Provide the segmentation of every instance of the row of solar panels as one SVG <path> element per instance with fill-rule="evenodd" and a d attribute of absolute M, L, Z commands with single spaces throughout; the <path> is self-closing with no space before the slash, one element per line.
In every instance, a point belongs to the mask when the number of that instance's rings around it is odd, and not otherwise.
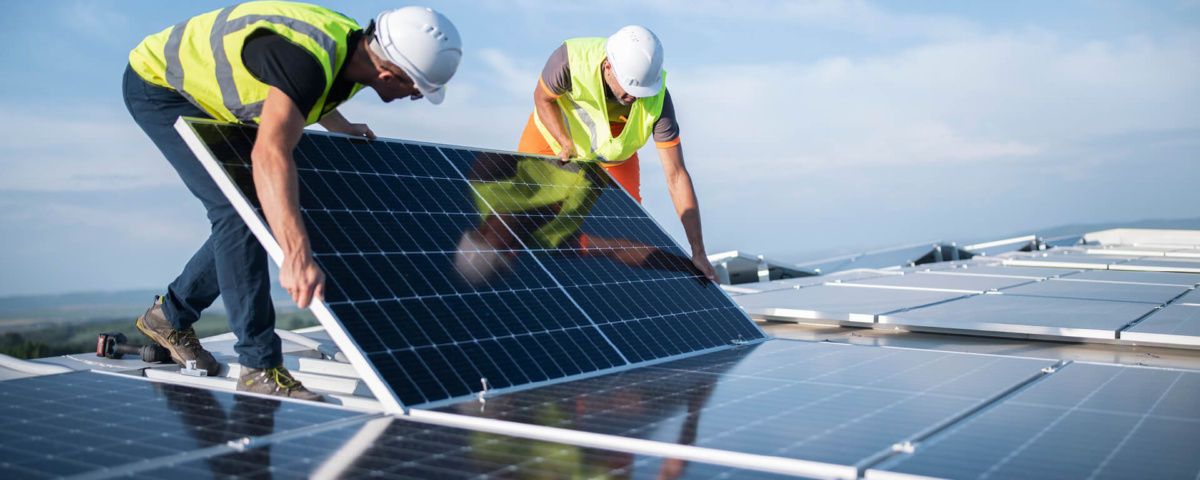
<path fill-rule="evenodd" d="M 1170 261 L 1144 257 L 1118 257 L 1092 254 L 1090 250 L 1078 247 L 960 262 L 949 262 L 896 270 L 862 270 L 832 275 L 756 284 L 735 294 L 735 299 L 750 315 L 769 319 L 826 322 L 860 326 L 886 325 L 988 334 L 1045 336 L 1072 339 L 1094 339 L 1200 347 L 1200 292 L 1194 289 L 1200 282 L 1200 261 L 1181 258 Z"/>
<path fill-rule="evenodd" d="M 815 478 L 1012 478 L 1193 478 L 1200 470 L 1200 406 L 1195 400 L 1200 373 L 1149 368 L 842 344 L 773 340 L 762 343 L 611 374 L 464 401 L 432 411 L 413 409 L 408 416 L 388 416 L 314 404 L 227 393 L 84 372 L 0 382 L 0 476 L 7 478 L 177 478 L 181 477 L 328 478 L 659 478 L 672 472 L 681 479 L 810 477 Z"/>

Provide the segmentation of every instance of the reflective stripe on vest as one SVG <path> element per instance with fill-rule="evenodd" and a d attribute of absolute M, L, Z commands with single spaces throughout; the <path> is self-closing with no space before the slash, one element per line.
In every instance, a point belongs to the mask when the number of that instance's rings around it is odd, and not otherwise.
<path fill-rule="evenodd" d="M 621 163 L 629 158 L 648 141 L 653 132 L 654 124 L 660 116 L 665 95 L 665 86 L 656 96 L 637 99 L 631 106 L 626 124 L 620 135 L 613 137 L 609 125 L 607 99 L 601 64 L 606 57 L 604 49 L 606 38 L 579 38 L 566 41 L 572 86 L 571 91 L 558 98 L 557 102 L 562 111 L 578 157 L 588 160 L 595 160 L 608 164 Z M 538 116 L 535 108 L 534 116 L 535 124 L 547 142 L 556 153 L 563 149 L 549 132 Z"/>
<path fill-rule="evenodd" d="M 255 123 L 259 120 L 268 87 L 260 83 L 238 63 L 243 72 L 236 72 L 225 47 L 226 38 L 236 34 L 249 35 L 248 27 L 263 21 L 274 28 L 260 27 L 282 35 L 293 43 L 310 51 L 325 70 L 326 90 L 306 119 L 310 125 L 330 110 L 324 102 L 336 74 L 346 59 L 339 57 L 339 50 L 344 56 L 347 49 L 343 44 L 350 31 L 359 29 L 357 24 L 341 15 L 315 6 L 282 2 L 253 2 L 247 4 L 237 5 L 187 20 L 171 28 L 162 49 L 161 66 L 155 60 L 154 55 L 158 50 L 154 44 L 157 36 L 150 36 L 130 54 L 131 63 L 142 77 L 153 84 L 160 67 L 163 81 L 191 102 L 219 119 Z M 207 36 L 208 52 L 211 57 L 211 67 L 215 77 L 216 88 L 192 86 L 203 91 L 207 89 L 219 94 L 220 98 L 203 101 L 187 88 L 182 50 L 188 35 L 188 27 L 197 19 L 216 13 Z M 303 19 L 269 12 L 281 8 L 291 8 L 301 16 L 306 16 L 333 29 L 333 34 Z M 235 9 L 247 9 L 252 11 L 234 19 L 229 18 Z M 318 46 L 318 51 L 301 41 L 296 36 L 306 37 Z M 363 87 L 356 85 L 349 96 L 351 97 Z M 192 61 L 207 63 L 208 58 L 193 58 Z M 199 37 L 205 32 L 190 32 L 194 36 Z M 224 107 L 225 112 L 216 109 L 217 103 Z M 243 94 L 249 97 L 249 101 L 243 101 Z M 192 56 L 203 57 L 204 52 Z"/>

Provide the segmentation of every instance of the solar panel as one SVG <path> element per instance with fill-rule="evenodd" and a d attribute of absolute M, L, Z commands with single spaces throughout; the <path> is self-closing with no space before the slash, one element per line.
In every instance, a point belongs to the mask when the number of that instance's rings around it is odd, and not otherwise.
<path fill-rule="evenodd" d="M 1039 267 L 1085 269 L 1109 269 L 1111 265 L 1116 265 L 1130 261 L 1133 257 L 1108 256 L 1069 253 L 1064 254 L 1041 256 L 1017 257 L 1004 261 L 1004 265 L 1009 266 Z"/>
<path fill-rule="evenodd" d="M 1188 287 L 1182 286 L 1124 283 L 1092 282 L 1077 282 L 1052 279 L 1045 281 L 1003 289 L 1005 294 L 1100 300 L 1137 302 L 1163 304 L 1186 292 Z"/>
<path fill-rule="evenodd" d="M 1140 272 L 1105 270 L 1091 270 L 1059 277 L 1063 280 L 1076 281 L 1080 280 L 1138 283 L 1192 286 L 1200 283 L 1200 275 L 1196 274 L 1160 272 Z"/>
<path fill-rule="evenodd" d="M 1085 338 L 1115 339 L 1119 329 L 1156 309 L 1155 304 L 1000 294 L 985 294 L 908 311 L 878 316 L 879 323 L 1006 334 L 1025 334 Z"/>
<path fill-rule="evenodd" d="M 1195 393 L 1200 387 L 1200 373 L 1180 371 L 1073 363 L 1046 377 L 998 405 L 964 421 L 918 445 L 912 455 L 900 455 L 867 472 L 867 479 L 908 478 L 901 475 L 964 479 L 1093 478 L 1097 479 L 1168 478 L 1193 479 L 1200 475 L 1200 405 L 1195 400 Z"/>
<path fill-rule="evenodd" d="M 1169 260 L 1160 260 L 1143 258 L 1118 265 L 1112 265 L 1109 269 L 1118 270 L 1143 271 L 1150 272 L 1166 272 L 1189 273 L 1195 274 L 1200 273 L 1200 259 L 1192 259 L 1176 258 Z"/>
<path fill-rule="evenodd" d="M 943 275 L 919 272 L 910 274 L 852 281 L 848 283 L 868 285 L 893 286 L 911 288 L 965 290 L 981 292 L 1031 283 L 1031 279 L 1012 277 L 982 276 L 974 275 Z"/>
<path fill-rule="evenodd" d="M 667 472 L 678 472 L 680 480 L 720 479 L 725 478 L 778 479 L 795 477 L 693 462 L 685 462 L 659 457 L 519 438 L 483 432 L 423 424 L 392 417 L 386 417 L 314 433 L 292 436 L 263 446 L 169 464 L 125 477 L 151 479 L 174 478 L 211 478 L 418 479 L 470 479 L 493 478 L 538 479 L 601 478 L 672 478 Z"/>
<path fill-rule="evenodd" d="M 154 383 L 125 376 L 78 372 L 0 382 L 0 478 L 45 478 L 86 474 L 105 469 L 111 470 L 156 459 L 187 456 L 200 449 L 233 451 L 226 443 L 326 425 L 337 425 L 365 415 L 308 402 L 286 401 L 213 391 L 178 385 Z"/>
<path fill-rule="evenodd" d="M 1180 345 L 1200 346 L 1200 305 L 1190 304 L 1173 304 L 1165 307 L 1147 317 L 1137 324 L 1120 333 L 1120 339 L 1137 342 L 1147 342 Z"/>
<path fill-rule="evenodd" d="M 1043 279 L 1066 275 L 1079 271 L 1053 268 L 1031 267 L 996 265 L 972 265 L 968 264 L 946 269 L 934 269 L 927 273 L 940 274 L 953 274 L 999 276 L 1038 279 Z M 929 265 L 932 267 L 937 265 Z"/>
<path fill-rule="evenodd" d="M 955 292 L 869 287 L 854 287 L 841 284 L 831 284 L 737 296 L 734 300 L 750 314 L 775 319 L 799 319 L 807 321 L 823 321 L 853 324 L 874 324 L 876 315 L 908 308 L 912 308 L 962 297 L 971 294 L 965 291 Z"/>
<path fill-rule="evenodd" d="M 1200 289 L 1193 289 L 1193 290 L 1184 295 L 1175 301 L 1176 303 L 1183 304 L 1200 305 Z"/>
<path fill-rule="evenodd" d="M 1054 361 L 782 340 L 771 340 L 758 345 L 707 354 L 603 376 L 542 386 L 488 398 L 484 406 L 475 401 L 441 408 L 447 412 L 617 436 L 847 466 L 860 465 L 927 430 L 944 423 L 1039 375 Z M 852 467 L 848 477 L 857 476 Z"/>
<path fill-rule="evenodd" d="M 343 136 L 305 132 L 294 152 L 299 181 L 300 208 L 317 262 L 327 274 L 326 296 L 313 307 L 316 314 L 388 411 L 466 396 L 485 389 L 518 386 L 722 347 L 734 342 L 759 340 L 764 335 L 721 290 L 695 272 L 686 253 L 595 163 L 561 165 L 550 159 L 391 140 L 353 143 Z M 177 128 L 277 263 L 283 255 L 260 216 L 249 163 L 255 128 L 181 119 Z"/>

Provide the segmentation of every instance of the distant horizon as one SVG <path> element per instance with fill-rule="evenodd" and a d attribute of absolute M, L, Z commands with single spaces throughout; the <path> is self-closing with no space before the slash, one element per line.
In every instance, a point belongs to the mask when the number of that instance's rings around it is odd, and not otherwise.
<path fill-rule="evenodd" d="M 1126 222 L 1060 225 L 1030 230 L 1024 233 L 1018 233 L 989 237 L 931 238 L 896 244 L 878 245 L 865 244 L 858 247 L 849 247 L 796 253 L 797 257 L 784 252 L 761 252 L 735 248 L 727 250 L 708 252 L 712 254 L 736 250 L 767 257 L 772 260 L 795 264 L 881 249 L 919 243 L 927 240 L 932 243 L 937 241 L 952 242 L 962 245 L 1029 235 L 1037 235 L 1043 238 L 1065 235 L 1082 234 L 1116 228 L 1132 228 L 1186 230 L 1200 230 L 1200 217 L 1173 219 L 1148 219 Z M 2 302 L 22 299 L 77 295 L 129 294 L 135 292 L 144 292 L 152 295 L 162 293 L 166 287 L 133 287 L 124 289 L 108 290 L 79 290 L 33 293 L 0 294 L 0 313 L 6 311 Z M 272 288 L 273 297 L 277 302 L 287 298 L 287 294 L 274 282 Z M 273 277 L 277 274 L 276 267 L 272 266 Z M 1173 225 L 1190 226 L 1191 228 L 1172 227 Z M 1077 226 L 1079 230 L 1070 230 Z M 1048 232 L 1045 236 L 1039 232 Z"/>

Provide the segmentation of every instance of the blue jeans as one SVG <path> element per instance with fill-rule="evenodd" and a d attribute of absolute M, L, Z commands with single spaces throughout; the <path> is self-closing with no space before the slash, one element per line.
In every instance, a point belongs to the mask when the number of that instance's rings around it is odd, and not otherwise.
<path fill-rule="evenodd" d="M 261 369 L 282 365 L 281 341 L 275 333 L 275 312 L 270 296 L 270 279 L 267 254 L 225 196 L 173 127 L 180 116 L 211 118 L 207 113 L 190 103 L 176 91 L 149 84 L 127 66 L 123 83 L 125 104 L 133 118 L 169 161 L 185 184 L 204 206 L 211 224 L 211 235 L 184 267 L 183 271 L 169 286 L 163 301 L 163 313 L 175 329 L 186 330 L 199 319 L 201 311 L 210 306 L 219 295 L 223 297 L 231 329 L 238 339 L 235 348 L 242 366 Z"/>

